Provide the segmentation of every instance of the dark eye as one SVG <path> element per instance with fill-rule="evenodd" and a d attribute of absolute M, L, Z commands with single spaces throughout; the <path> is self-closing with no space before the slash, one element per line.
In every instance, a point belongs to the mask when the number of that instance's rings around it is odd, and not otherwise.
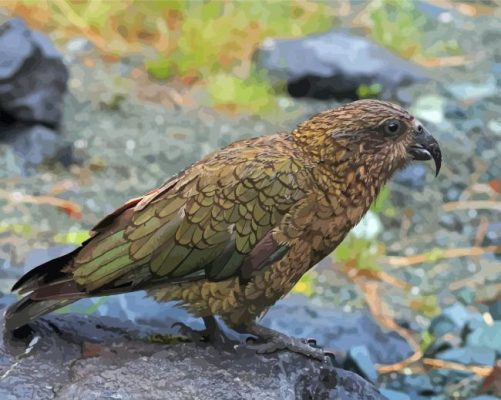
<path fill-rule="evenodd" d="M 391 136 L 393 136 L 397 135 L 401 132 L 402 128 L 402 125 L 400 121 L 396 120 L 390 120 L 385 123 L 384 128 L 385 133 Z"/>

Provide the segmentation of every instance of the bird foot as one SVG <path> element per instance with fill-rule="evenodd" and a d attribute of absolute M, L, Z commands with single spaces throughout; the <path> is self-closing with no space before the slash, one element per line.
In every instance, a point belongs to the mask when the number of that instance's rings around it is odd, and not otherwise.
<path fill-rule="evenodd" d="M 247 348 L 254 350 L 259 354 L 268 354 L 280 351 L 286 350 L 303 355 L 307 357 L 323 361 L 330 355 L 321 348 L 319 347 L 314 339 L 299 339 L 280 334 L 272 337 L 265 341 L 255 341 L 252 337 L 247 342 Z"/>
<path fill-rule="evenodd" d="M 254 350 L 259 354 L 267 354 L 279 351 L 286 350 L 303 355 L 310 358 L 334 364 L 335 360 L 335 356 L 333 353 L 324 351 L 317 343 L 315 339 L 303 339 L 293 338 L 267 327 L 254 323 L 234 327 L 239 333 L 249 333 L 255 336 L 255 338 L 250 337 L 247 341 L 246 347 Z"/>
<path fill-rule="evenodd" d="M 232 342 L 231 339 L 226 336 L 219 326 L 216 320 L 212 317 L 205 317 L 204 322 L 207 328 L 203 330 L 196 330 L 183 323 L 179 322 L 174 323 L 172 326 L 178 329 L 180 334 L 186 337 L 193 342 L 197 343 L 198 342 L 210 343 L 217 347 L 225 347 L 231 345 Z"/>
<path fill-rule="evenodd" d="M 180 335 L 181 335 L 193 342 L 209 342 L 209 335 L 206 329 L 202 330 L 196 330 L 185 324 L 181 322 L 175 322 L 171 327 L 177 329 Z"/>

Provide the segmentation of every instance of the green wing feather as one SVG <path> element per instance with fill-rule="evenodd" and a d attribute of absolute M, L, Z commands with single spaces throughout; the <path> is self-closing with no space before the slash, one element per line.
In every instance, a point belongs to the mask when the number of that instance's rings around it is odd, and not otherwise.
<path fill-rule="evenodd" d="M 271 230 L 279 228 L 284 216 L 304 195 L 309 183 L 309 176 L 304 165 L 285 152 L 270 151 L 269 146 L 249 145 L 243 142 L 213 155 L 188 169 L 165 187 L 149 194 L 138 203 L 127 218 L 120 213 L 109 227 L 100 227 L 100 231 L 77 255 L 71 268 L 77 283 L 89 291 L 124 283 L 124 276 L 135 284 L 187 277 L 199 272 L 198 276 L 213 280 L 220 280 L 237 275 L 251 252 Z M 267 249 L 274 258 L 282 251 L 285 247 Z"/>

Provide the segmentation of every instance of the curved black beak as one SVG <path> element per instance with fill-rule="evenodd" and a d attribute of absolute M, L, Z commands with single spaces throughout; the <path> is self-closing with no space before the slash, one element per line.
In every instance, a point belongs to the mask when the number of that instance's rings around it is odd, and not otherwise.
<path fill-rule="evenodd" d="M 442 157 L 440 148 L 438 143 L 432 135 L 423 127 L 419 125 L 419 129 L 416 130 L 415 138 L 414 142 L 410 147 L 408 151 L 414 160 L 418 160 L 422 161 L 429 160 L 433 159 L 435 164 L 436 172 L 436 177 L 440 171 L 441 165 Z"/>

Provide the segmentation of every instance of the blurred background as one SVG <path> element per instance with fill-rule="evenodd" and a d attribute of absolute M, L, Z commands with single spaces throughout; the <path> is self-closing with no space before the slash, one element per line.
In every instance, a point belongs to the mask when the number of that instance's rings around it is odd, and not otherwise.
<path fill-rule="evenodd" d="M 321 344 L 347 351 L 347 365 L 379 386 L 390 399 L 464 399 L 486 394 L 501 397 L 501 224 L 501 91 L 501 4 L 497 0 L 472 2 L 391 0 L 314 2 L 310 1 L 200 1 L 0 0 L 0 125 L 0 303 L 6 305 L 16 297 L 8 292 L 16 277 L 42 262 L 68 251 L 87 238 L 89 228 L 125 201 L 152 189 L 172 175 L 212 151 L 239 139 L 290 130 L 299 122 L 321 111 L 358 98 L 378 98 L 399 102 L 423 122 L 441 144 L 444 159 L 441 174 L 435 179 L 430 163 L 415 164 L 398 174 L 382 193 L 376 205 L 337 250 L 303 278 L 290 295 L 266 315 L 264 323 L 295 336 L 317 338 Z M 109 315 L 155 326 L 165 326 L 165 306 L 154 306 L 142 293 L 79 302 L 60 312 Z M 177 309 L 170 316 L 198 323 Z"/>

